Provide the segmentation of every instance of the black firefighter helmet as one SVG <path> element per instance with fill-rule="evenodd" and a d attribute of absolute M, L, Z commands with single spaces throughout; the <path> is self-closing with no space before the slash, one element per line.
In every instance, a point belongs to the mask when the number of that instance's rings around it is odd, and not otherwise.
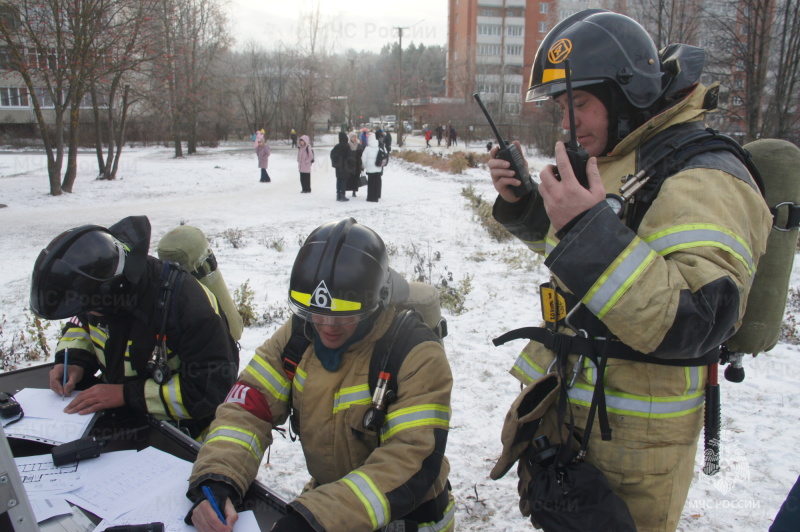
<path fill-rule="evenodd" d="M 600 9 L 588 9 L 570 16 L 553 27 L 542 42 L 534 59 L 526 101 L 541 100 L 566 91 L 564 60 L 570 59 L 572 84 L 574 88 L 608 82 L 619 88 L 631 105 L 640 109 L 646 109 L 655 103 L 662 94 L 662 73 L 658 51 L 651 37 L 641 25 L 627 16 Z"/>
<path fill-rule="evenodd" d="M 44 319 L 65 319 L 87 311 L 112 312 L 125 304 L 125 296 L 142 275 L 149 242 L 150 229 L 149 222 L 145 217 L 129 217 L 109 228 L 96 225 L 85 225 L 65 231 L 52 240 L 36 259 L 32 275 L 30 306 L 33 313 Z M 134 235 L 129 245 L 120 238 Z"/>
<path fill-rule="evenodd" d="M 377 310 L 387 308 L 391 295 L 392 276 L 388 264 L 388 256 L 385 245 L 380 236 L 371 229 L 358 223 L 352 217 L 340 221 L 327 223 L 312 231 L 297 254 L 291 273 L 289 295 L 289 303 L 294 313 L 305 320 L 314 321 L 315 315 L 322 318 L 337 317 L 337 324 L 353 323 L 369 317 Z"/>

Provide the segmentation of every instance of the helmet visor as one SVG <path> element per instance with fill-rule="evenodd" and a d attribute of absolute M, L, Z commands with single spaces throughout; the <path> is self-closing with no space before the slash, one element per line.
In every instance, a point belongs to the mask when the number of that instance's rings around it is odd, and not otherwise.
<path fill-rule="evenodd" d="M 300 318 L 316 325 L 348 325 L 359 322 L 370 317 L 377 310 L 377 305 L 368 309 L 362 309 L 360 303 L 333 299 L 328 307 L 312 305 L 310 294 L 303 294 L 296 291 L 290 291 L 289 304 L 292 312 Z"/>
<path fill-rule="evenodd" d="M 96 277 L 79 269 L 62 259 L 53 259 L 53 250 L 48 248 L 41 251 L 35 262 L 30 299 L 30 308 L 36 315 L 46 319 L 65 319 L 90 310 L 108 309 L 120 306 L 124 302 L 115 300 L 122 294 L 103 293 L 101 287 L 111 279 L 121 274 L 124 266 L 124 253 L 118 244 L 117 251 L 119 258 L 114 270 L 101 277 Z"/>

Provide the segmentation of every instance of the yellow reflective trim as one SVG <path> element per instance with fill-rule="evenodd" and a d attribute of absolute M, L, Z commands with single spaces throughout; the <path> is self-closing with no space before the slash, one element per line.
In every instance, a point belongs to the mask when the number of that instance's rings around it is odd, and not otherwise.
<path fill-rule="evenodd" d="M 263 386 L 277 399 L 284 402 L 290 402 L 289 392 L 291 384 L 284 376 L 279 373 L 271 366 L 258 356 L 255 356 L 244 370 L 256 379 Z M 269 373 L 272 378 L 276 379 L 284 392 L 278 390 L 274 384 L 262 375 L 250 365 L 256 363 Z"/>
<path fill-rule="evenodd" d="M 167 406 L 172 417 L 178 419 L 190 419 L 191 416 L 183 404 L 180 380 L 180 375 L 174 375 L 169 381 L 161 385 L 161 390 Z"/>
<path fill-rule="evenodd" d="M 222 426 L 216 428 L 203 443 L 204 445 L 213 441 L 225 441 L 237 444 L 248 450 L 259 463 L 262 458 L 253 447 L 240 439 L 232 436 L 222 435 L 213 435 L 218 431 L 222 429 L 237 432 L 242 432 L 249 435 L 255 439 L 255 435 L 236 427 L 228 426 Z"/>
<path fill-rule="evenodd" d="M 108 334 L 102 329 L 92 325 L 90 325 L 90 336 L 93 342 L 97 345 L 104 350 L 106 342 L 108 338 Z"/>
<path fill-rule="evenodd" d="M 369 390 L 369 386 L 366 382 L 365 384 L 353 386 L 341 389 L 334 394 L 334 404 L 333 413 L 335 414 L 350 407 L 355 404 L 371 404 L 371 395 Z M 340 398 L 345 398 L 345 402 L 339 403 Z M 352 396 L 352 400 L 347 400 L 347 396 Z"/>
<path fill-rule="evenodd" d="M 216 313 L 219 314 L 219 305 L 218 301 L 216 297 L 211 290 L 202 283 L 199 284 L 205 292 L 210 304 Z"/>
<path fill-rule="evenodd" d="M 642 240 L 637 237 L 632 240 L 607 268 L 581 300 L 599 319 L 603 319 L 608 312 L 640 276 L 646 267 L 654 261 L 658 255 L 655 251 L 642 244 Z M 619 276 L 624 275 L 625 279 L 598 310 L 591 302 L 601 289 L 608 288 L 606 285 L 615 273 Z M 629 258 L 631 263 L 638 259 L 636 266 L 633 270 L 628 270 L 629 265 L 623 270 L 617 271 Z M 639 260 L 636 256 L 645 253 L 645 257 Z"/>
<path fill-rule="evenodd" d="M 566 69 L 544 69 L 542 76 L 542 83 L 545 83 L 566 78 Z"/>
<path fill-rule="evenodd" d="M 300 392 L 304 392 L 304 387 L 305 381 L 307 377 L 307 372 L 302 369 L 298 367 L 296 368 L 295 377 L 293 380 L 293 386 Z"/>
<path fill-rule="evenodd" d="M 400 432 L 407 429 L 426 426 L 437 427 L 441 427 L 449 430 L 449 422 L 451 411 L 449 407 L 443 405 L 433 404 L 427 404 L 399 409 L 387 415 L 385 423 L 389 424 L 391 428 L 381 434 L 381 441 L 385 441 Z M 414 417 L 413 414 L 418 413 L 426 414 L 431 412 L 435 416 L 437 411 L 444 415 L 433 417 L 420 417 L 392 426 L 392 421 L 398 418 L 408 416 Z"/>
<path fill-rule="evenodd" d="M 357 302 L 338 299 L 333 298 L 331 306 L 328 310 L 335 312 L 342 312 L 360 310 L 362 307 L 361 303 Z M 295 291 L 291 291 L 291 298 L 305 306 L 311 307 L 311 294 L 302 293 Z"/>
<path fill-rule="evenodd" d="M 698 410 L 704 406 L 704 402 L 700 401 L 697 405 L 679 411 L 660 413 L 650 412 L 649 404 L 663 404 L 685 402 L 696 400 L 705 395 L 704 390 L 695 393 L 681 396 L 660 397 L 656 396 L 641 396 L 605 389 L 607 411 L 613 413 L 651 419 L 665 419 L 685 416 Z M 589 398 L 594 391 L 594 387 L 581 383 L 576 383 L 570 391 L 569 399 L 571 403 L 589 407 L 592 401 L 573 397 L 572 390 L 579 389 L 588 393 Z M 622 399 L 627 401 L 638 402 L 647 407 L 640 410 L 626 409 L 610 406 L 609 397 Z"/>
<path fill-rule="evenodd" d="M 160 390 L 160 386 L 151 379 L 147 379 L 145 382 L 144 391 L 144 395 L 147 412 L 159 416 L 159 414 L 163 420 L 168 414 L 164 408 L 164 404 L 161 399 Z"/>
<path fill-rule="evenodd" d="M 714 224 L 685 224 L 668 228 L 648 236 L 643 240 L 649 244 L 663 239 L 671 244 L 658 249 L 659 254 L 665 256 L 671 253 L 697 247 L 714 247 L 726 251 L 743 264 L 747 270 L 749 274 L 753 275 L 753 265 L 752 252 L 746 241 L 741 237 L 725 227 Z M 687 236 L 707 236 L 693 241 L 682 241 L 676 240 L 672 243 L 670 238 L 687 232 Z M 730 238 L 728 245 L 723 241 Z M 713 235 L 719 232 L 723 235 Z M 738 250 L 733 246 L 740 246 Z"/>
<path fill-rule="evenodd" d="M 374 530 L 390 522 L 391 518 L 390 508 L 387 500 L 383 493 L 379 490 L 370 477 L 361 471 L 355 470 L 341 480 L 351 489 L 364 506 L 370 518 Z M 384 516 L 378 517 L 373 504 L 380 505 Z M 372 493 L 365 493 L 365 489 L 369 489 Z M 372 502 L 369 496 L 377 500 Z M 363 483 L 364 487 L 359 486 L 358 483 Z"/>

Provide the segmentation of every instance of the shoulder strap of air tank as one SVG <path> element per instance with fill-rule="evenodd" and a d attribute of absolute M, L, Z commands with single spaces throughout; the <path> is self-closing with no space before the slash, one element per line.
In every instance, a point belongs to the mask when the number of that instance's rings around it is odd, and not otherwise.
<path fill-rule="evenodd" d="M 732 138 L 710 127 L 702 128 L 697 123 L 680 124 L 661 133 L 670 137 L 653 150 L 652 154 L 641 154 L 640 169 L 653 174 L 637 197 L 635 209 L 628 221 L 629 227 L 636 230 L 647 211 L 657 196 L 665 180 L 672 175 L 680 171 L 690 159 L 706 152 L 723 150 L 731 153 L 739 159 L 751 175 L 762 196 L 765 190 L 763 180 L 748 151 L 743 148 Z M 648 142 L 658 142 L 658 137 Z"/>
<path fill-rule="evenodd" d="M 306 321 L 292 314 L 292 331 L 289 340 L 284 348 L 282 355 L 284 371 L 289 379 L 293 380 L 298 366 L 302 358 L 305 351 L 310 344 L 310 340 L 306 337 L 305 332 Z"/>
<path fill-rule="evenodd" d="M 176 298 L 183 280 L 183 271 L 178 264 L 164 259 L 159 280 L 158 303 L 157 301 L 156 315 L 160 320 L 161 325 L 159 331 L 159 338 L 166 334 L 167 321 L 172 311 L 172 320 L 177 330 L 179 323 L 175 302 Z"/>
<path fill-rule="evenodd" d="M 397 375 L 408 353 L 415 347 L 426 340 L 438 341 L 438 337 L 423 321 L 419 313 L 412 309 L 405 309 L 398 312 L 386 334 L 376 343 L 370 362 L 368 381 L 372 394 L 376 386 L 381 372 L 388 374 L 388 389 L 396 394 L 398 390 Z"/>

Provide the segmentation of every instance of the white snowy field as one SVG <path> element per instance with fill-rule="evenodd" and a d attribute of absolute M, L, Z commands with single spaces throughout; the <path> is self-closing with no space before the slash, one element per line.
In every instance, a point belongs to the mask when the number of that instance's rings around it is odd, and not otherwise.
<path fill-rule="evenodd" d="M 91 151 L 81 154 L 75 192 L 58 197 L 49 196 L 44 155 L 38 153 L 0 151 L 0 205 L 0 261 L 6 280 L 0 284 L 0 323 L 5 315 L 0 344 L 6 343 L 25 326 L 31 269 L 39 250 L 64 229 L 90 223 L 109 225 L 128 215 L 147 215 L 153 227 L 151 253 L 162 235 L 182 222 L 202 228 L 210 240 L 231 293 L 248 280 L 260 314 L 285 308 L 291 264 L 304 237 L 319 224 L 349 216 L 375 229 L 390 246 L 392 267 L 411 278 L 417 259 L 432 260 L 432 281 L 451 275 L 455 284 L 472 279 L 465 312 L 456 316 L 445 312 L 451 333 L 444 341 L 455 379 L 452 401 L 453 410 L 447 453 L 452 469 L 451 480 L 457 501 L 458 531 L 525 531 L 533 528 L 518 512 L 515 471 L 496 483 L 487 477 L 501 450 L 499 435 L 505 413 L 520 388 L 508 371 L 524 343 L 520 340 L 495 349 L 490 340 L 511 329 L 540 322 L 538 285 L 547 278 L 547 271 L 520 242 L 497 243 L 480 227 L 460 191 L 470 184 L 490 202 L 496 197 L 486 169 L 471 169 L 461 175 L 444 174 L 393 159 L 386 169 L 380 203 L 366 203 L 366 189 L 346 203 L 335 202 L 335 178 L 327 156 L 335 137 L 326 135 L 318 139 L 311 194 L 301 194 L 295 152 L 284 142 L 271 143 L 269 172 L 273 183 L 261 183 L 251 142 L 232 143 L 178 160 L 170 148 L 126 148 L 117 181 L 97 181 L 95 155 Z M 722 473 L 710 478 L 702 474 L 702 443 L 697 451 L 696 473 L 679 529 L 683 531 L 766 531 L 800 471 L 799 429 L 800 395 L 796 392 L 798 347 L 780 344 L 771 352 L 746 361 L 747 378 L 740 385 L 722 381 Z M 276 441 L 258 477 L 287 499 L 293 499 L 308 479 L 299 442 L 292 443 L 276 434 Z M 255 350 L 278 326 L 273 324 L 246 329 L 242 338 L 241 367 L 247 365 Z M 58 323 L 49 328 L 50 348 L 55 347 Z M 424 139 L 410 138 L 411 149 L 424 149 Z M 539 168 L 547 161 L 531 158 L 532 167 Z M 470 148 L 477 152 L 485 150 L 485 141 Z"/>

